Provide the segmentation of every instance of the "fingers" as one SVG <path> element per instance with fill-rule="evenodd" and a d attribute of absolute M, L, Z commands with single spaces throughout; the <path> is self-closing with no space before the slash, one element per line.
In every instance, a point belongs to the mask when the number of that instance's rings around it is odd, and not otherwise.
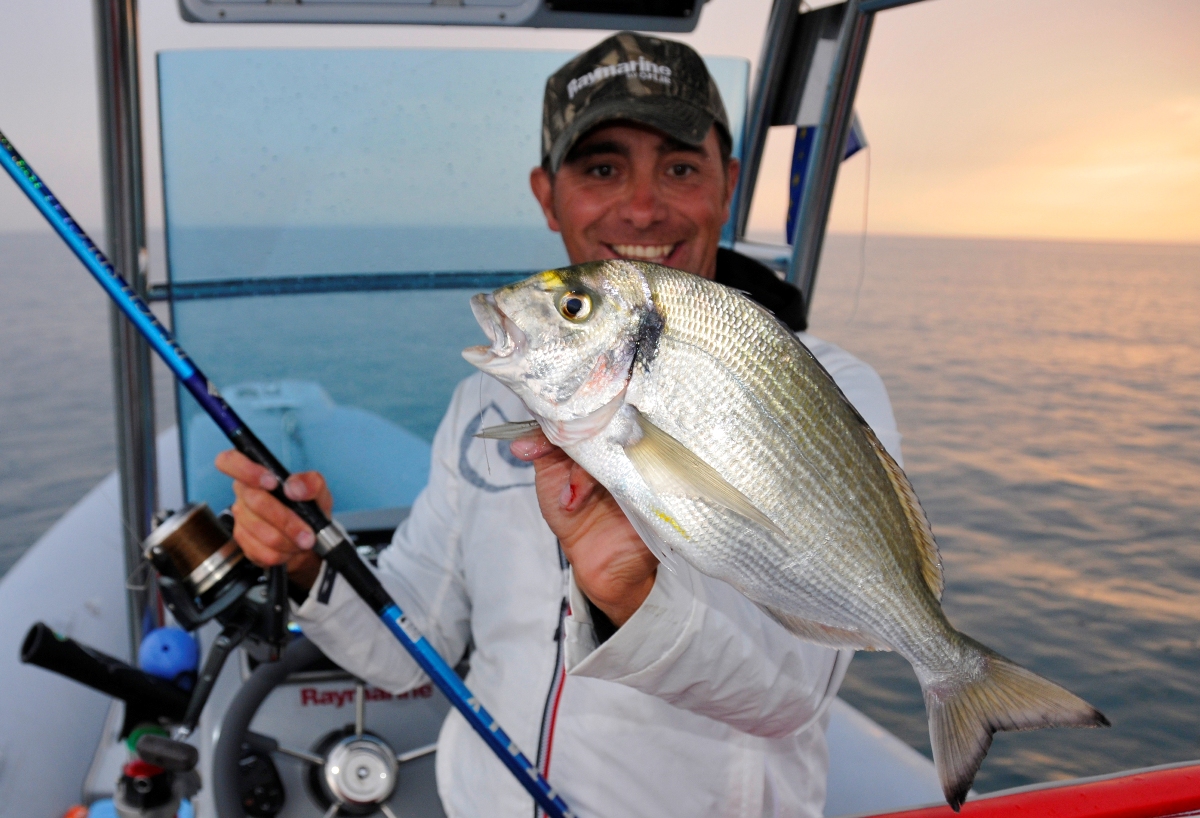
<path fill-rule="evenodd" d="M 326 515 L 330 515 L 332 508 L 332 497 L 325 480 L 319 472 L 309 471 L 291 475 L 285 483 L 284 492 L 289 499 L 296 501 L 302 501 L 315 500 Z"/>
<path fill-rule="evenodd" d="M 255 486 L 270 491 L 277 487 L 278 481 L 274 475 L 266 468 L 252 461 L 241 453 L 235 450 L 227 450 L 218 454 L 215 460 L 215 464 L 219 471 L 249 486 Z"/>
<path fill-rule="evenodd" d="M 512 441 L 511 446 L 512 455 L 524 461 L 532 462 L 556 451 L 562 451 L 558 447 L 553 445 L 539 429 L 538 431 L 528 436 Z"/>
<path fill-rule="evenodd" d="M 257 564 L 265 566 L 281 564 L 302 551 L 309 551 L 315 543 L 315 537 L 312 531 L 299 517 L 266 491 L 235 481 L 233 485 L 236 500 L 231 510 L 235 519 L 235 537 L 248 557 Z"/>
<path fill-rule="evenodd" d="M 558 502 L 563 511 L 572 512 L 580 508 L 593 493 L 598 484 L 596 480 L 574 461 L 560 448 L 551 443 L 540 430 L 535 433 L 512 442 L 511 447 L 513 455 L 527 462 L 534 462 L 539 483 L 562 483 L 558 493 Z"/>
<path fill-rule="evenodd" d="M 314 540 L 311 530 L 271 495 L 260 489 L 250 488 L 239 482 L 234 482 L 234 491 L 238 498 L 231 509 L 235 519 L 234 537 L 245 555 L 255 564 L 264 568 L 285 564 L 290 580 L 308 588 L 312 586 L 320 569 L 320 560 L 311 549 Z M 251 506 L 279 509 L 291 516 L 280 529 L 278 516 L 272 522 L 252 510 Z M 273 513 L 267 510 L 268 517 Z"/>
<path fill-rule="evenodd" d="M 278 485 L 278 479 L 266 468 L 254 462 L 236 450 L 227 450 L 218 454 L 214 463 L 218 470 L 248 487 L 256 487 L 269 492 L 274 490 Z M 323 476 L 319 472 L 311 471 L 290 475 L 284 486 L 284 493 L 290 499 L 296 501 L 315 500 L 327 515 L 332 511 L 332 498 Z"/>
<path fill-rule="evenodd" d="M 270 492 L 278 487 L 278 480 L 270 471 L 238 452 L 230 450 L 220 453 L 216 460 L 217 469 L 234 478 L 233 487 L 236 500 L 231 510 L 235 519 L 235 538 L 251 561 L 263 567 L 288 563 L 299 555 L 311 550 L 315 543 L 315 536 L 312 530 L 302 519 Z M 305 472 L 290 476 L 283 487 L 283 493 L 289 499 L 296 502 L 315 501 L 328 515 L 332 508 L 332 496 L 322 475 L 316 472 Z"/>
<path fill-rule="evenodd" d="M 559 499 L 561 507 L 568 513 L 575 511 L 583 505 L 593 493 L 598 483 L 592 476 L 576 463 L 572 462 L 568 479 L 564 484 Z"/>

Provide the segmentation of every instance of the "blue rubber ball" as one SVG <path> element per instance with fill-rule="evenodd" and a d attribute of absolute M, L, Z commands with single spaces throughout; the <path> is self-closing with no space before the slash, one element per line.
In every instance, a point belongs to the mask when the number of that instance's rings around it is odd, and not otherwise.
<path fill-rule="evenodd" d="M 139 651 L 139 667 L 149 674 L 175 682 L 182 674 L 194 673 L 198 667 L 199 653 L 196 641 L 183 629 L 175 627 L 163 627 L 151 631 L 143 638 Z"/>

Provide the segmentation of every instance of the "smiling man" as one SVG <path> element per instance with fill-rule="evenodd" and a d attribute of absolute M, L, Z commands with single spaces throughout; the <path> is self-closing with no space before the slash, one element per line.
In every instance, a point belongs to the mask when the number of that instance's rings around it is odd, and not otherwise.
<path fill-rule="evenodd" d="M 518 398 L 495 380 L 477 373 L 460 384 L 434 439 L 429 484 L 379 560 L 379 578 L 440 653 L 453 664 L 471 650 L 468 684 L 522 747 L 537 751 L 537 763 L 579 816 L 820 816 L 824 801 L 827 757 L 822 716 L 840 682 L 850 655 L 795 638 L 730 587 L 682 565 L 677 574 L 658 565 L 607 491 L 542 436 L 506 444 L 474 438 L 481 427 L 530 417 Z M 542 129 L 543 163 L 531 173 L 531 185 L 551 229 L 560 232 L 572 263 L 623 257 L 662 263 L 745 290 L 797 332 L 805 328 L 800 293 L 757 263 L 718 246 L 739 172 L 720 95 L 698 54 L 680 43 L 623 31 L 572 60 L 547 80 Z M 258 565 L 288 564 L 296 622 L 342 667 L 396 694 L 427 681 L 373 613 L 311 553 L 313 533 L 270 494 L 274 478 L 235 452 L 225 452 L 217 466 L 235 479 L 235 537 Z M 450 712 L 440 736 L 437 759 L 439 793 L 450 816 L 535 816 L 535 805 L 456 712 Z M 799 333 L 898 460 L 898 436 L 883 385 L 871 369 L 836 347 Z M 334 503 L 319 473 L 294 474 L 284 489 L 292 499 L 315 499 L 328 511 Z"/>
<path fill-rule="evenodd" d="M 750 292 L 794 330 L 804 329 L 804 311 L 799 291 L 777 279 L 765 266 L 718 246 L 740 175 L 739 161 L 731 157 L 733 141 L 726 112 L 717 87 L 699 55 L 682 43 L 625 32 L 609 38 L 565 65 L 547 81 L 543 105 L 542 165 L 531 172 L 531 186 L 551 229 L 560 232 L 572 264 L 608 258 L 629 258 L 664 264 Z"/>

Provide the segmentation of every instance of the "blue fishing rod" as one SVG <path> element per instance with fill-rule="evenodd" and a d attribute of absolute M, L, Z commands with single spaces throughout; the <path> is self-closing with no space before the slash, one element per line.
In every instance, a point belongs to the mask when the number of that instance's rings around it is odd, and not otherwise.
<path fill-rule="evenodd" d="M 368 567 L 363 563 L 344 529 L 324 514 L 315 502 L 295 502 L 284 496 L 283 485 L 290 473 L 250 430 L 178 344 L 145 303 L 114 268 L 10 142 L 0 132 L 0 163 L 81 261 L 96 280 L 238 450 L 252 460 L 268 469 L 279 480 L 273 495 L 299 515 L 316 533 L 315 553 L 340 574 L 374 612 L 550 818 L 574 818 L 569 807 L 407 617 Z"/>

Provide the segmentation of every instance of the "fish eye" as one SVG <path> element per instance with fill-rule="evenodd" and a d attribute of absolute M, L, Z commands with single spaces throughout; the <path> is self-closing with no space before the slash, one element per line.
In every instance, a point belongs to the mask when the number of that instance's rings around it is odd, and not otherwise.
<path fill-rule="evenodd" d="M 592 302 L 589 294 L 578 292 L 568 291 L 560 296 L 558 303 L 558 308 L 563 317 L 574 322 L 580 322 L 586 320 L 590 315 L 592 308 Z"/>

